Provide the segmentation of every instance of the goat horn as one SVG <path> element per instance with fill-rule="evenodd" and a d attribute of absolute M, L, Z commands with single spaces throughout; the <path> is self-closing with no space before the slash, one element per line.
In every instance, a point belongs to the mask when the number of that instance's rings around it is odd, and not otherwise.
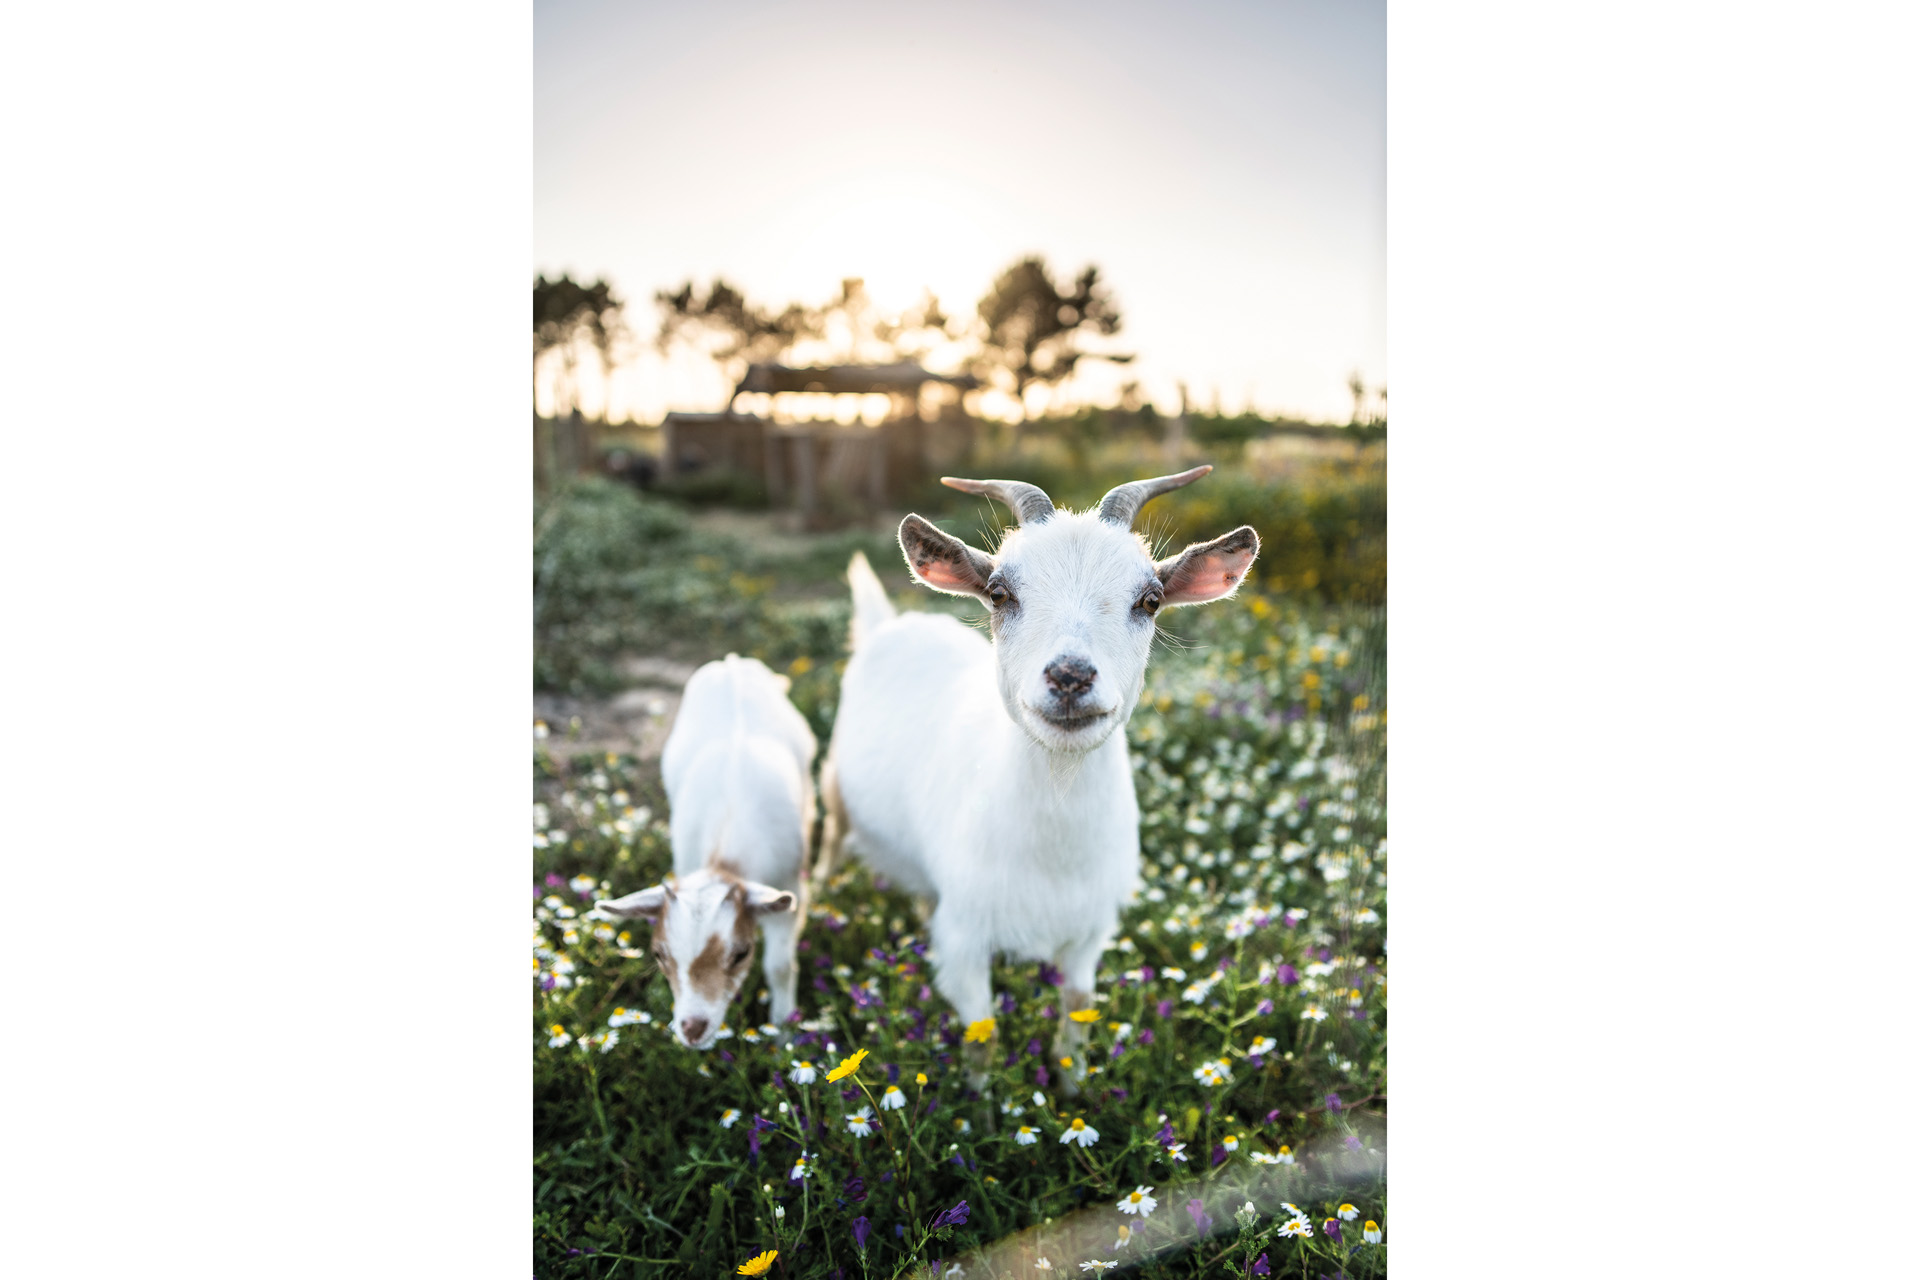
<path fill-rule="evenodd" d="M 1129 529 L 1145 503 L 1162 494 L 1187 485 L 1205 476 L 1213 469 L 1211 465 L 1203 465 L 1178 474 L 1125 483 L 1110 490 L 1101 501 L 1098 514 L 1103 519 Z"/>
<path fill-rule="evenodd" d="M 975 480 L 942 476 L 941 483 L 946 486 L 999 501 L 1013 512 L 1018 524 L 1043 522 L 1054 514 L 1055 507 L 1048 495 L 1037 486 L 1023 482 L 1007 480 Z"/>

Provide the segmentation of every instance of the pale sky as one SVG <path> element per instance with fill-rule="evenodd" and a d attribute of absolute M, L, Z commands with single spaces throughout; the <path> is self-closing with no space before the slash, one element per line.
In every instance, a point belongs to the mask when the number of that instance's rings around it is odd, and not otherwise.
<path fill-rule="evenodd" d="M 1110 403 L 1122 377 L 1134 378 L 1162 409 L 1176 406 L 1179 379 L 1195 404 L 1346 421 L 1349 372 L 1386 382 L 1385 143 L 1385 3 L 969 3 L 965 4 L 538 2 L 534 6 L 534 270 L 610 279 L 643 341 L 655 332 L 654 290 L 723 275 L 761 303 L 826 302 L 843 276 L 863 276 L 881 307 L 906 307 L 930 286 L 950 313 L 969 314 L 997 272 L 1023 253 L 1043 253 L 1059 278 L 1098 263 L 1125 323 L 1109 347 L 1139 355 L 1126 371 L 1095 362 L 1074 391 Z M 727 384 L 707 362 L 641 353 L 613 379 L 611 415 L 654 422 L 664 410 L 720 408 Z M 604 392 L 591 378 L 582 395 L 592 413 Z"/>

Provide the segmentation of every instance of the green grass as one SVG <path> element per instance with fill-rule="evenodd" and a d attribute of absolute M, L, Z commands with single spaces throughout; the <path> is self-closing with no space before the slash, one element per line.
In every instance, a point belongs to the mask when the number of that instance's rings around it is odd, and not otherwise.
<path fill-rule="evenodd" d="M 999 967 L 996 1066 L 987 1097 L 968 1092 L 952 1015 L 930 985 L 923 930 L 908 901 L 852 868 L 816 902 L 804 935 L 800 1041 L 786 1051 L 756 1028 L 766 1006 L 756 969 L 719 1051 L 699 1054 L 675 1046 L 664 1028 L 671 997 L 645 953 L 645 926 L 623 934 L 579 919 L 591 897 L 643 888 L 671 867 L 659 783 L 627 757 L 571 758 L 559 737 L 535 754 L 535 1271 L 540 1278 L 721 1275 L 770 1248 L 775 1277 L 888 1277 L 962 1265 L 966 1275 L 1033 1275 L 1036 1255 L 1076 1277 L 1087 1259 L 1114 1260 L 1147 1277 L 1239 1274 L 1263 1255 L 1273 1275 L 1384 1275 L 1386 1246 L 1361 1243 L 1363 1221 L 1385 1222 L 1385 625 L 1378 607 L 1252 593 L 1166 618 L 1142 707 L 1128 727 L 1143 818 L 1143 886 L 1102 966 L 1086 1093 L 1069 1099 L 1048 1056 L 1055 991 L 1039 966 Z M 766 589 L 743 594 L 736 579 L 755 575 L 668 514 L 642 529 L 630 503 L 611 499 L 588 514 L 554 516 L 542 536 L 567 617 L 542 626 L 609 628 L 567 660 L 577 674 L 621 645 L 726 644 L 795 673 L 794 698 L 826 739 L 844 646 L 845 604 L 775 605 Z M 595 551 L 597 537 L 640 535 L 687 557 L 672 573 Z M 912 1106 L 879 1113 L 875 1136 L 853 1137 L 844 1118 L 897 1080 Z M 1160 1207 L 1143 1226 L 1114 1203 L 1140 1185 L 1152 1186 Z M 649 598 L 689 604 L 674 624 L 622 612 Z M 1311 1238 L 1278 1236 L 1286 1201 L 1309 1216 Z M 857 1049 L 870 1054 L 853 1078 L 830 1085 L 825 1070 Z M 1077 1116 L 1100 1134 L 1090 1148 L 1058 1141 Z M 1359 1210 L 1336 1244 L 1323 1224 L 1343 1202 Z M 1225 1062 L 1226 1082 L 1211 1086 L 1195 1076 L 1207 1061 Z M 546 662 L 578 635 L 542 633 Z M 791 1079 L 797 1057 L 820 1067 L 812 1085 Z M 963 1200 L 965 1224 L 928 1229 Z M 1132 1244 L 1113 1248 L 1122 1223 L 1142 1227 Z M 1204 1235 L 1186 1205 L 1195 1199 L 1212 1226 Z M 1256 1163 L 1286 1147 L 1293 1164 Z M 810 1176 L 788 1177 L 803 1150 Z"/>

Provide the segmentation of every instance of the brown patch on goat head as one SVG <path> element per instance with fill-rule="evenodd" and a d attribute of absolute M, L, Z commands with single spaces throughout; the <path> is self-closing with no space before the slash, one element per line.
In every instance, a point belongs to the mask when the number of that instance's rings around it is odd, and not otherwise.
<path fill-rule="evenodd" d="M 751 949 L 755 939 L 755 916 L 746 903 L 746 893 L 743 885 L 736 883 L 729 889 L 728 899 L 736 909 L 730 936 L 710 935 L 700 954 L 689 967 L 688 976 L 696 992 L 706 999 L 717 1000 L 729 993 L 732 955 L 744 948 Z"/>

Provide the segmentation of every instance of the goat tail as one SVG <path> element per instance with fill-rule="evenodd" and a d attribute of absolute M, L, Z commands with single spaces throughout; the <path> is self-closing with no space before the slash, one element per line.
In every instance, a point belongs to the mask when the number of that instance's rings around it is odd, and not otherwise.
<path fill-rule="evenodd" d="M 862 552 L 856 550 L 849 561 L 848 578 L 851 588 L 853 604 L 851 647 L 856 651 L 874 630 L 896 616 L 896 611 L 885 590 Z"/>

